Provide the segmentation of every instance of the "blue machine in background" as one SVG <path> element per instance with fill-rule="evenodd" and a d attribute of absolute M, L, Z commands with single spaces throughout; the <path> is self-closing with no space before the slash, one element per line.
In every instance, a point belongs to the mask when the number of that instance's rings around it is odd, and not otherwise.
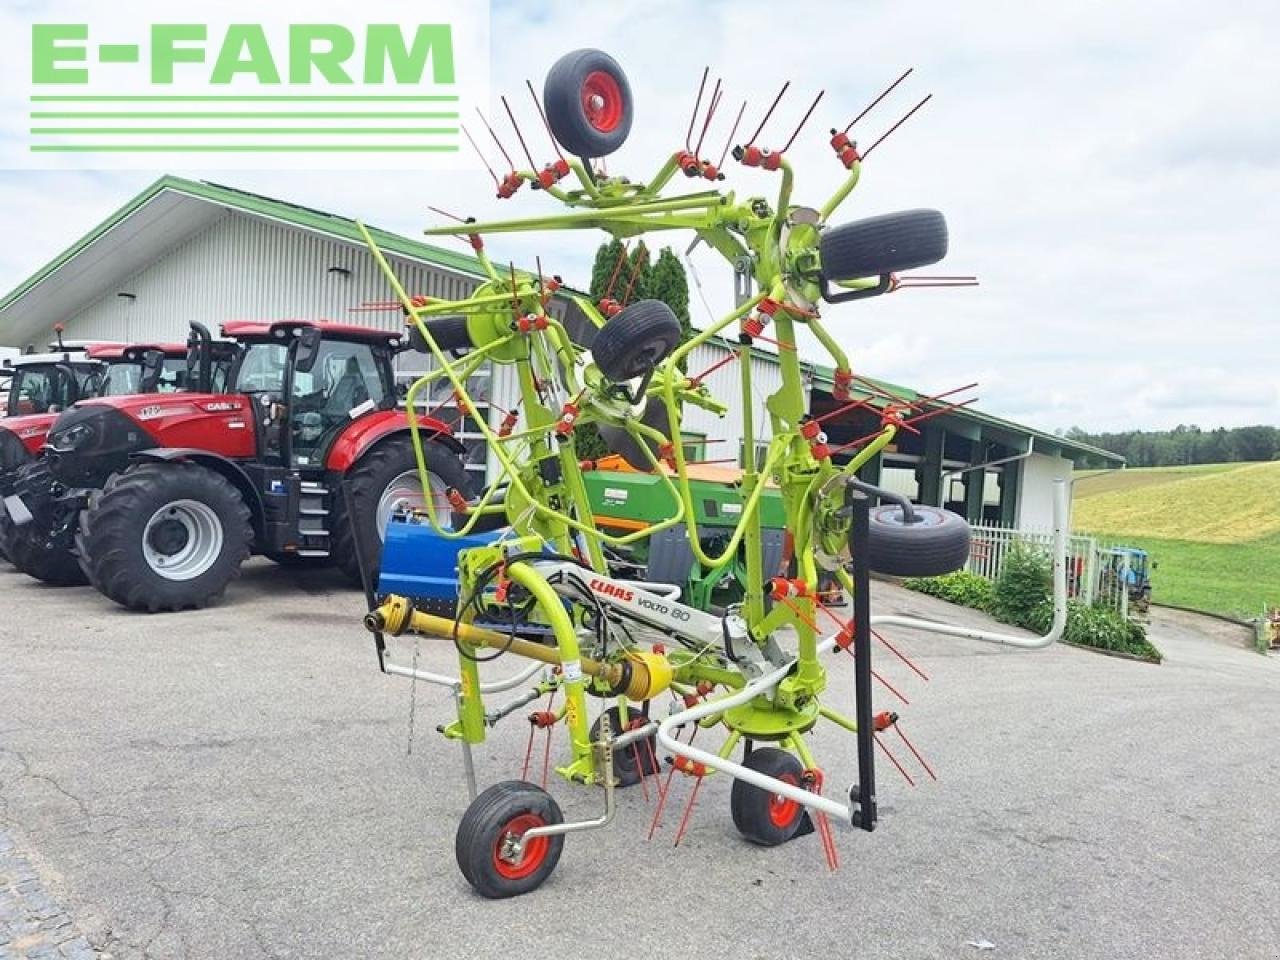
<path fill-rule="evenodd" d="M 422 609 L 452 612 L 458 600 L 457 556 L 462 550 L 489 544 L 499 539 L 506 530 L 499 530 L 450 539 L 439 536 L 426 519 L 398 513 L 392 517 L 387 526 L 377 590 L 379 597 L 393 593 L 410 598 Z"/>

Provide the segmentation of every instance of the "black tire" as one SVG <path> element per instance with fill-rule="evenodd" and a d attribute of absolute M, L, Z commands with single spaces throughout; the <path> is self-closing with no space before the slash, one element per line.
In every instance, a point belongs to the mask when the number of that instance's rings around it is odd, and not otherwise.
<path fill-rule="evenodd" d="M 550 794 L 533 784 L 522 781 L 508 781 L 495 784 L 484 791 L 470 804 L 459 824 L 455 839 L 455 854 L 458 865 L 465 878 L 480 895 L 490 899 L 502 899 L 530 892 L 540 886 L 555 869 L 563 849 L 564 835 L 533 839 L 520 861 L 510 862 L 501 857 L 504 839 L 540 824 L 558 824 L 563 820 L 560 809 Z"/>
<path fill-rule="evenodd" d="M 443 351 L 465 351 L 471 349 L 473 345 L 468 329 L 467 320 L 465 316 L 429 318 L 423 321 L 436 344 Z M 414 350 L 431 356 L 431 350 L 416 324 L 411 323 L 409 327 L 409 343 Z"/>
<path fill-rule="evenodd" d="M 735 826 L 748 841 L 763 846 L 777 846 L 795 837 L 806 822 L 806 807 L 794 801 L 785 800 L 765 790 L 735 778 L 731 790 L 731 813 Z M 787 751 L 771 747 L 757 747 L 744 759 L 744 765 L 750 769 L 801 786 L 804 767 L 795 756 Z"/>
<path fill-rule="evenodd" d="M 881 215 L 841 225 L 823 233 L 820 242 L 821 274 L 830 281 L 843 281 L 884 275 L 936 263 L 945 257 L 948 249 L 948 232 L 945 218 L 937 210 L 917 209 Z"/>
<path fill-rule="evenodd" d="M 15 433 L 0 426 L 0 479 L 0 492 L 8 492 L 5 490 L 14 473 L 33 459 Z M 0 561 L 8 561 L 9 557 L 6 544 L 12 525 L 6 511 L 0 505 Z"/>
<path fill-rule="evenodd" d="M 131 610 L 155 612 L 202 608 L 222 595 L 249 556 L 253 537 L 250 512 L 239 490 L 224 476 L 191 462 L 142 463 L 110 477 L 102 490 L 91 497 L 89 507 L 82 512 L 76 543 L 93 585 L 112 600 Z M 208 548 L 205 564 L 194 563 L 186 572 L 180 567 L 184 549 L 218 535 L 222 541 Z M 192 519 L 187 511 L 196 511 L 209 527 L 194 534 L 184 521 Z M 178 563 L 166 574 L 159 572 L 164 563 Z"/>
<path fill-rule="evenodd" d="M 603 376 L 612 383 L 623 383 L 650 373 L 675 350 L 682 340 L 683 334 L 679 321 L 669 306 L 659 300 L 641 300 L 627 307 L 607 320 L 597 333 L 591 345 L 592 358 Z"/>
<path fill-rule="evenodd" d="M 47 543 L 42 531 L 34 529 L 37 525 L 33 523 L 24 527 L 15 527 L 8 536 L 6 546 L 10 560 L 16 569 L 44 583 L 55 586 L 83 586 L 90 582 L 81 568 L 76 556 L 70 549 Z"/>
<path fill-rule="evenodd" d="M 563 55 L 552 67 L 545 80 L 543 101 L 548 122 L 555 138 L 568 152 L 582 158 L 597 158 L 610 155 L 622 146 L 629 134 L 633 118 L 633 104 L 631 92 L 625 73 L 610 55 L 595 49 L 582 49 Z"/>
<path fill-rule="evenodd" d="M 640 440 L 634 438 L 625 428 L 600 421 L 598 425 L 599 434 L 611 453 L 622 457 L 629 465 L 637 470 L 648 472 L 653 471 L 653 464 L 643 451 L 646 446 L 656 459 L 659 452 L 658 444 L 647 438 Z M 656 398 L 649 398 L 641 419 L 642 423 L 661 432 L 665 436 L 670 432 L 670 426 L 665 405 Z"/>
<path fill-rule="evenodd" d="M 391 485 L 406 474 L 416 474 L 417 462 L 411 439 L 407 436 L 396 436 L 381 443 L 362 456 L 345 477 L 338 477 L 332 482 L 331 553 L 335 563 L 354 585 L 362 586 L 357 542 L 364 550 L 363 562 L 375 588 L 379 572 L 384 532 L 376 523 L 379 503 Z M 429 441 L 423 445 L 429 472 L 439 478 L 445 488 L 457 489 L 464 497 L 471 498 L 471 480 L 460 458 L 442 444 Z M 343 482 L 354 504 L 355 522 L 360 524 L 360 537 L 356 537 L 348 511 L 347 498 L 342 489 Z M 453 517 L 455 528 L 462 518 Z"/>
<path fill-rule="evenodd" d="M 623 788 L 637 785 L 643 777 L 653 776 L 661 771 L 657 759 L 655 736 L 649 736 L 623 748 L 614 751 L 613 764 L 617 787 Z M 613 738 L 625 732 L 627 728 L 620 724 L 618 707 L 612 707 L 603 714 L 609 716 Z M 590 729 L 589 738 L 593 743 L 600 736 L 601 719 L 597 718 Z M 645 717 L 640 710 L 628 706 L 628 723 Z"/>
<path fill-rule="evenodd" d="M 970 529 L 966 520 L 951 511 L 927 506 L 912 506 L 918 522 L 906 525 L 901 507 L 894 505 L 884 505 L 870 509 L 869 541 L 868 545 L 870 569 L 875 572 L 891 576 L 912 577 L 940 576 L 964 568 L 969 555 Z"/>

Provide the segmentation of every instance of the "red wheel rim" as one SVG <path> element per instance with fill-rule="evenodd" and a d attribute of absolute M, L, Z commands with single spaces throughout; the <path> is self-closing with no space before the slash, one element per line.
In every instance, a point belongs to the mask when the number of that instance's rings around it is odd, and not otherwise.
<path fill-rule="evenodd" d="M 581 96 L 582 105 L 586 118 L 593 128 L 602 133 L 608 133 L 614 131 L 622 121 L 624 108 L 622 90 L 616 79 L 609 73 L 597 70 L 588 74 L 584 81 Z"/>
<path fill-rule="evenodd" d="M 515 880 L 527 877 L 538 869 L 546 858 L 550 846 L 548 837 L 534 837 L 524 844 L 523 855 L 518 863 L 503 858 L 503 848 L 509 836 L 519 837 L 529 830 L 544 825 L 545 821 L 538 814 L 526 813 L 514 817 L 499 832 L 493 851 L 493 865 L 497 873 L 505 879 Z"/>
<path fill-rule="evenodd" d="M 799 813 L 801 806 L 797 801 L 775 794 L 770 797 L 768 813 L 771 824 L 776 828 L 783 829 L 791 826 Z M 797 785 L 797 779 L 793 774 L 788 773 L 781 775 L 778 779 L 791 785 Z"/>

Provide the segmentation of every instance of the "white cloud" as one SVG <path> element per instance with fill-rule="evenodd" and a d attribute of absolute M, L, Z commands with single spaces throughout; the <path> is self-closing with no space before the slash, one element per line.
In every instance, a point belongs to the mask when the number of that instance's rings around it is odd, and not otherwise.
<path fill-rule="evenodd" d="M 729 85 L 722 117 L 707 138 L 717 154 L 743 95 L 751 126 L 784 78 L 794 82 L 762 141 L 781 141 L 820 87 L 828 93 L 791 154 L 798 171 L 797 201 L 820 204 L 841 177 L 825 141 L 825 128 L 846 121 L 907 65 L 917 72 L 859 127 L 864 145 L 928 90 L 935 99 L 868 160 L 862 183 L 839 217 L 848 219 L 899 208 L 933 205 L 947 213 L 953 238 L 945 272 L 980 274 L 980 289 L 911 292 L 827 311 L 828 323 L 865 373 L 933 391 L 980 379 L 983 409 L 1047 428 L 1081 425 L 1092 429 L 1280 422 L 1275 373 L 1276 304 L 1280 296 L 1274 249 L 1280 214 L 1280 134 L 1272 121 L 1280 107 L 1280 14 L 1274 3 L 1225 3 L 1211 15 L 1184 3 L 887 3 L 663 2 L 592 4 L 556 0 L 540 4 L 494 3 L 492 24 L 493 90 L 509 92 L 536 156 L 549 151 L 523 89 L 568 48 L 597 45 L 614 53 L 629 71 L 639 108 L 632 139 L 609 166 L 642 178 L 682 142 L 698 75 L 708 56 Z M 550 211 L 550 203 L 523 190 L 515 201 L 497 202 L 486 174 L 222 173 L 205 169 L 188 173 L 346 214 L 413 235 L 433 219 L 428 203 L 468 215 L 509 217 Z M 0 205 L 10 226 L 0 244 L 0 268 L 14 284 L 131 196 L 150 176 L 71 173 L 0 175 Z M 546 268 L 582 282 L 599 235 L 559 233 L 492 239 L 493 254 L 527 263 L 540 253 Z M 730 301 L 728 270 L 704 250 L 694 255 L 708 297 L 719 310 Z M 743 193 L 775 194 L 774 176 L 733 167 L 727 184 Z M 661 238 L 682 250 L 689 237 Z M 502 114 L 498 132 L 513 146 Z"/>

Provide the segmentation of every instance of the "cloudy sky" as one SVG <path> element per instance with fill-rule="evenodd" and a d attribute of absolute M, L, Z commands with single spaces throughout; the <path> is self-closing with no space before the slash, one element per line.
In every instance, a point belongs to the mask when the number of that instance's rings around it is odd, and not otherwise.
<path fill-rule="evenodd" d="M 827 310 L 827 321 L 864 373 L 933 391 L 979 380 L 982 409 L 1049 429 L 1078 425 L 1091 429 L 1280 422 L 1280 122 L 1280 3 L 1224 0 L 1211 6 L 1158 2 L 892 3 L 655 0 L 586 4 L 576 0 L 543 0 L 537 3 L 494 2 L 492 25 L 492 90 L 519 93 L 565 50 L 590 45 L 611 51 L 628 71 L 638 106 L 633 136 L 609 167 L 642 178 L 681 143 L 702 66 L 726 78 L 726 105 L 708 137 L 717 155 L 743 97 L 751 127 L 785 78 L 793 84 L 761 142 L 783 140 L 819 88 L 827 94 L 790 155 L 797 169 L 797 202 L 819 206 L 842 177 L 823 136 L 828 126 L 843 125 L 907 65 L 916 72 L 858 128 L 865 145 L 928 91 L 935 98 L 867 161 L 860 187 L 838 216 L 846 219 L 924 205 L 943 210 L 952 230 L 946 272 L 979 274 L 983 285 L 975 290 L 917 291 Z M 156 169 L 148 172 L 0 172 L 0 288 L 15 285 L 164 171 L 206 178 L 352 216 L 412 235 L 433 220 L 428 203 L 476 216 L 544 213 L 550 202 L 527 192 L 499 206 L 485 172 L 360 174 Z M 525 263 L 537 252 L 549 268 L 583 284 L 598 235 L 495 239 L 490 250 Z M 714 256 L 699 251 L 691 259 L 711 310 L 721 311 L 730 301 L 730 274 Z M 776 191 L 773 175 L 734 168 L 728 185 L 748 195 Z M 695 323 L 709 318 L 694 290 Z"/>

